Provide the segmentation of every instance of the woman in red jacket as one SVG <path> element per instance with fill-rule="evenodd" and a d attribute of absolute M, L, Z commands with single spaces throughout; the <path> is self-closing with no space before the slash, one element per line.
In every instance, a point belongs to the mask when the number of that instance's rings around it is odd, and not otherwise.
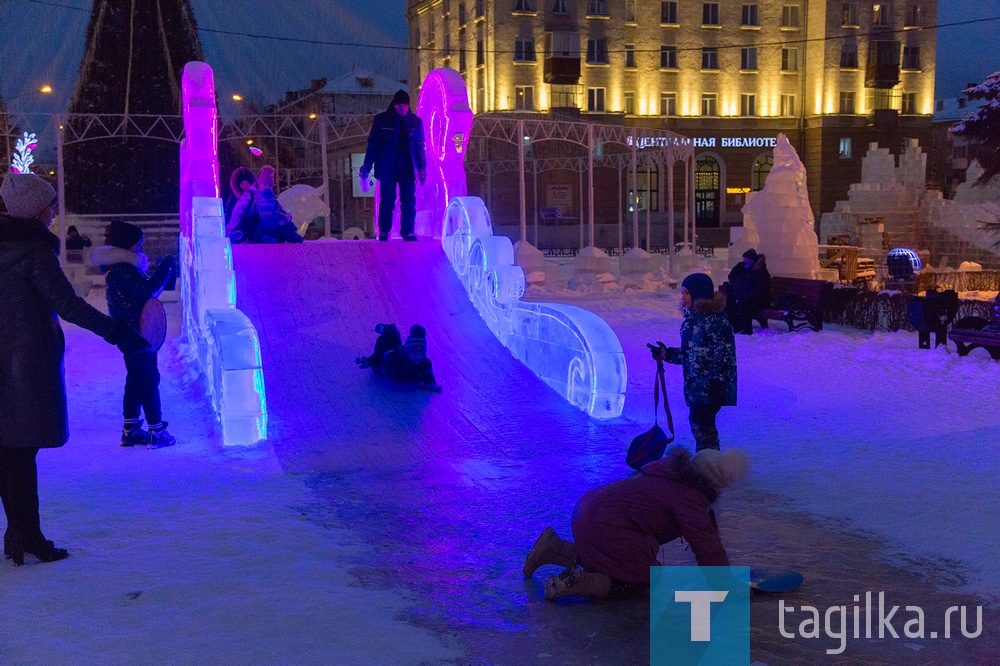
<path fill-rule="evenodd" d="M 657 555 L 661 545 L 681 537 L 688 542 L 699 566 L 729 566 L 729 560 L 721 541 L 711 504 L 718 499 L 719 491 L 745 477 L 749 467 L 746 454 L 734 448 L 723 452 L 706 448 L 693 457 L 683 447 L 673 447 L 662 460 L 645 465 L 637 475 L 596 488 L 586 493 L 576 505 L 572 520 L 573 542 L 560 539 L 550 526 L 537 539 L 524 564 L 524 574 L 529 577 L 541 565 L 557 564 L 567 568 L 558 575 L 549 577 L 545 585 L 545 596 L 549 600 L 567 596 L 605 598 L 614 590 L 650 583 L 650 566 L 659 566 Z"/>

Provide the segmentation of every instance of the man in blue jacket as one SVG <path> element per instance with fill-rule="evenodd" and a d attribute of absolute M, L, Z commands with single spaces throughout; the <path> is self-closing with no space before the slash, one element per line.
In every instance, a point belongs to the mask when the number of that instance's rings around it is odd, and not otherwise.
<path fill-rule="evenodd" d="M 426 178 L 425 138 L 421 119 L 410 111 L 410 98 L 405 90 L 397 90 L 387 110 L 375 116 L 369 135 L 364 162 L 359 171 L 362 187 L 366 189 L 373 164 L 376 178 L 380 181 L 381 191 L 378 214 L 378 240 L 387 241 L 392 225 L 392 217 L 398 188 L 400 204 L 400 233 L 405 241 L 417 241 L 414 226 L 416 206 L 415 184 L 418 178 L 422 186 Z"/>

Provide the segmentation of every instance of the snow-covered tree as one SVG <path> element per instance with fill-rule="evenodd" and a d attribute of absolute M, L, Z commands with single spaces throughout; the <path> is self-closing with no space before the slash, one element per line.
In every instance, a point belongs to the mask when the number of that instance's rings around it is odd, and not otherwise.
<path fill-rule="evenodd" d="M 976 184 L 981 185 L 1000 175 L 1000 71 L 992 74 L 981 84 L 968 88 L 964 92 L 967 98 L 974 100 L 984 100 L 984 103 L 952 127 L 952 135 L 961 136 L 967 139 L 970 145 L 976 145 L 977 158 L 984 170 Z"/>

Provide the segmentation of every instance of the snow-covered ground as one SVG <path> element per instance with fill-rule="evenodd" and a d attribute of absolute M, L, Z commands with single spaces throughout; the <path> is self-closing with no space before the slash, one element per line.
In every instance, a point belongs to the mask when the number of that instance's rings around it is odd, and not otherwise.
<path fill-rule="evenodd" d="M 337 520 L 325 524 L 307 515 L 315 499 L 302 477 L 285 475 L 267 442 L 253 449 L 223 450 L 219 431 L 177 332 L 178 305 L 169 304 L 174 335 L 161 352 L 165 412 L 179 445 L 163 450 L 121 449 L 117 444 L 124 370 L 119 352 L 91 334 L 66 324 L 71 440 L 63 449 L 42 451 L 39 457 L 43 528 L 73 555 L 63 563 L 0 567 L 0 663 L 270 662 L 323 663 L 371 663 L 375 646 L 381 663 L 464 662 L 452 642 L 403 619 L 408 591 L 366 587 L 340 563 L 364 554 L 372 546 Z M 738 338 L 739 406 L 722 410 L 719 422 L 723 446 L 746 447 L 754 460 L 753 489 L 787 498 L 789 508 L 829 518 L 888 544 L 881 556 L 898 567 L 947 567 L 964 592 L 998 598 L 1000 587 L 993 571 L 1000 558 L 996 511 L 999 505 L 1000 364 L 979 353 L 960 359 L 953 349 L 919 350 L 915 333 L 874 334 L 838 329 L 787 335 L 779 322 L 775 331 Z M 620 337 L 630 366 L 625 417 L 638 423 L 650 420 L 652 368 L 644 343 L 655 340 L 678 343 L 678 291 L 588 295 L 534 291 L 529 298 L 559 300 L 591 309 L 608 321 Z M 678 367 L 670 367 L 666 378 L 680 443 L 691 445 Z"/>

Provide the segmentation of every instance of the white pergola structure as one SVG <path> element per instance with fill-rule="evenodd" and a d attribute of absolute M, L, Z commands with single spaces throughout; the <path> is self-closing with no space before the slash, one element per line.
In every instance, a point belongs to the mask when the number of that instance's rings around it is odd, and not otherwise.
<path fill-rule="evenodd" d="M 629 169 L 635 185 L 639 167 L 649 168 L 654 164 L 664 167 L 667 174 L 667 202 L 669 233 L 669 254 L 671 271 L 674 263 L 674 166 L 681 161 L 684 166 L 684 240 L 686 246 L 695 238 L 695 217 L 693 213 L 694 145 L 691 139 L 667 130 L 545 118 L 524 117 L 490 114 L 476 117 L 472 131 L 472 138 L 482 137 L 516 146 L 518 157 L 516 161 L 491 159 L 479 162 L 466 161 L 466 171 L 489 177 L 494 174 L 510 172 L 516 167 L 519 175 L 519 214 L 522 242 L 527 242 L 527 193 L 525 179 L 526 172 L 530 171 L 536 180 L 538 173 L 558 169 L 576 170 L 580 175 L 582 192 L 583 157 L 559 155 L 525 160 L 525 145 L 536 145 L 545 142 L 560 142 L 581 147 L 586 151 L 586 163 L 588 208 L 586 245 L 593 246 L 595 241 L 594 196 L 594 170 L 597 166 L 617 169 L 622 176 Z M 639 247 L 639 207 L 632 202 L 633 248 Z M 619 250 L 623 244 L 624 209 L 619 205 Z M 650 205 L 646 206 L 646 239 L 650 237 Z M 623 180 L 619 177 L 619 200 L 624 202 Z M 583 221 L 581 217 L 581 245 L 584 244 Z"/>

